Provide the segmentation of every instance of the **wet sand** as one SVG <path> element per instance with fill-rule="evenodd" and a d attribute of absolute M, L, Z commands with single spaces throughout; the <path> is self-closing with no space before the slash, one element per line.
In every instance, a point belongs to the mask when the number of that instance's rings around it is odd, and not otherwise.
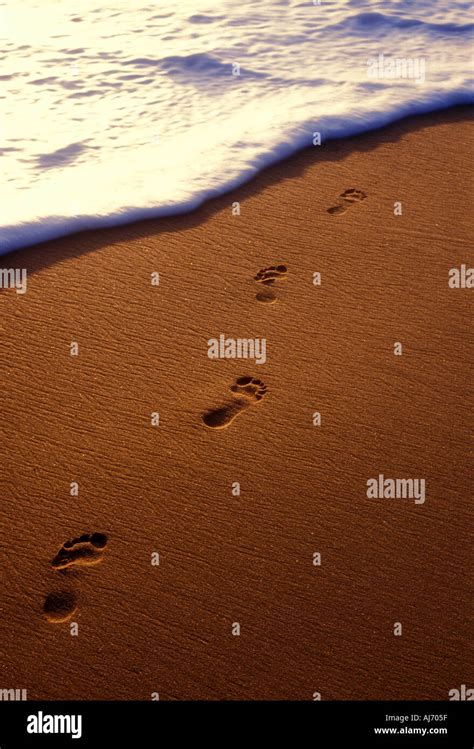
<path fill-rule="evenodd" d="M 315 692 L 325 699 L 444 699 L 472 675 L 469 627 L 472 507 L 469 430 L 471 421 L 472 290 L 448 286 L 450 268 L 471 266 L 473 126 L 467 109 L 414 118 L 373 133 L 316 147 L 264 172 L 247 185 L 185 216 L 71 236 L 2 257 L 1 266 L 28 269 L 28 293 L 0 292 L 5 457 L 0 464 L 1 688 L 27 688 L 29 699 L 171 699 L 312 699 Z M 208 358 L 208 340 L 220 336 L 266 340 L 266 361 Z M 367 497 L 367 480 L 378 477 L 426 479 L 426 501 Z"/>

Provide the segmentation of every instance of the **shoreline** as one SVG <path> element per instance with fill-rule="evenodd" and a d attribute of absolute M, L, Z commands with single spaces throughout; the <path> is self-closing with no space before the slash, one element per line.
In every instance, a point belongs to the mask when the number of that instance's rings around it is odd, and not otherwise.
<path fill-rule="evenodd" d="M 316 691 L 323 699 L 442 700 L 467 680 L 469 578 L 469 377 L 469 289 L 448 286 L 450 269 L 473 264 L 469 252 L 472 224 L 468 209 L 472 185 L 469 164 L 473 146 L 472 108 L 457 108 L 396 123 L 376 131 L 300 153 L 265 170 L 245 185 L 187 214 L 72 235 L 4 255 L 28 271 L 28 293 L 0 292 L 1 328 L 6 374 L 4 417 L 9 459 L 0 469 L 5 492 L 0 515 L 5 562 L 2 575 L 7 593 L 2 611 L 4 682 L 27 687 L 29 699 L 148 699 L 156 691 L 162 699 L 312 699 Z M 266 341 L 265 362 L 208 356 L 208 341 L 220 337 Z M 367 481 L 379 478 L 426 480 L 425 498 L 367 498 Z M 44 615 L 45 602 L 55 606 L 56 622 Z M 61 606 L 74 608 L 60 620 Z M 257 298 L 273 293 L 271 305 Z"/>
<path fill-rule="evenodd" d="M 217 196 L 212 197 L 212 192 L 205 197 L 193 199 L 194 205 L 158 215 L 158 208 L 134 208 L 135 218 L 128 217 L 124 220 L 117 220 L 117 216 L 111 217 L 93 217 L 93 221 L 98 223 L 94 226 L 78 226 L 82 224 L 87 225 L 88 217 L 77 217 L 78 228 L 59 233 L 55 236 L 8 250 L 4 255 L 57 241 L 86 232 L 89 233 L 123 228 L 127 226 L 155 221 L 159 222 L 174 219 L 198 212 L 208 203 L 223 198 L 252 184 L 262 174 L 266 174 L 304 153 L 312 160 L 314 147 L 300 145 L 289 153 L 275 157 L 262 156 L 260 161 L 266 161 L 265 166 L 258 168 L 249 176 L 241 176 L 231 185 L 219 189 Z M 344 135 L 337 135 L 326 138 L 318 147 L 323 153 L 333 143 L 348 141 L 352 142 L 371 134 L 383 132 L 399 126 L 403 129 L 404 123 L 408 123 L 409 127 L 415 127 L 426 118 L 439 121 L 453 115 L 455 121 L 457 112 L 462 116 L 474 109 L 474 102 L 465 102 L 466 96 L 457 94 L 455 98 L 459 103 L 447 104 L 415 114 L 406 112 L 410 107 L 405 108 L 405 114 L 397 116 L 394 120 L 377 125 L 373 125 L 362 131 Z M 19 233 L 35 233 L 36 229 L 43 229 L 42 221 L 34 228 L 19 227 Z M 6 232 L 14 235 L 16 227 L 8 226 Z"/>
<path fill-rule="evenodd" d="M 370 148 L 373 138 L 378 142 L 388 142 L 392 139 L 396 140 L 406 134 L 420 128 L 429 127 L 448 122 L 454 123 L 468 121 L 474 118 L 474 105 L 456 105 L 431 112 L 412 116 L 408 115 L 387 125 L 363 132 L 359 135 L 340 137 L 329 140 L 319 147 L 310 147 L 301 149 L 293 154 L 265 167 L 240 185 L 214 197 L 206 200 L 194 209 L 177 214 L 153 218 L 148 218 L 107 227 L 81 230 L 48 240 L 9 251 L 0 257 L 10 258 L 19 253 L 25 253 L 46 247 L 59 254 L 67 252 L 66 246 L 71 244 L 71 238 L 78 248 L 83 246 L 84 242 L 74 242 L 75 237 L 81 238 L 90 236 L 94 247 L 120 237 L 121 233 L 125 232 L 128 238 L 133 239 L 163 230 L 181 230 L 193 226 L 196 222 L 205 221 L 216 212 L 227 206 L 233 194 L 247 198 L 276 182 L 302 174 L 315 163 L 337 160 L 346 156 L 354 149 Z"/>

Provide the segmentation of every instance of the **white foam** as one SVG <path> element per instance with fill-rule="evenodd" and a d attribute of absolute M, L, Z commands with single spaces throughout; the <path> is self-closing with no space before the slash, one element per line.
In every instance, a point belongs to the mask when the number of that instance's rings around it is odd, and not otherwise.
<path fill-rule="evenodd" d="M 77 13 L 55 0 L 9 0 L 0 5 L 0 34 L 4 51 L 0 73 L 2 180 L 0 191 L 0 253 L 79 230 L 192 210 L 206 199 L 241 184 L 260 169 L 313 142 L 313 132 L 321 132 L 322 141 L 373 129 L 402 117 L 473 101 L 468 71 L 473 28 L 468 23 L 468 3 L 460 1 L 365 0 L 275 1 L 182 0 L 131 4 L 128 0 L 81 0 Z"/>

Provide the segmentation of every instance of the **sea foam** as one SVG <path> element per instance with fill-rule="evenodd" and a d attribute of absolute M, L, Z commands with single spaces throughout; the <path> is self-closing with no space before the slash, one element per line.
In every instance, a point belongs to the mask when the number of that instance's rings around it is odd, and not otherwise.
<path fill-rule="evenodd" d="M 55 0 L 9 0 L 0 4 L 0 35 L 3 49 L 0 76 L 0 146 L 2 157 L 2 179 L 0 189 L 0 253 L 80 230 L 189 211 L 208 199 L 238 186 L 266 166 L 316 142 L 356 134 L 388 124 L 402 117 L 473 102 L 469 73 L 473 26 L 469 21 L 469 3 L 458 0 L 346 0 L 265 0 L 240 2 L 195 0 L 148 2 L 137 0 L 82 0 L 75 10 Z"/>

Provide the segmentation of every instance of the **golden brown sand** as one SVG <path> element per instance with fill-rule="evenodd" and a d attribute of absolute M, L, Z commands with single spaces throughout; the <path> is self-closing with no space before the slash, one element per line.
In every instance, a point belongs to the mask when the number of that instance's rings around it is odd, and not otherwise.
<path fill-rule="evenodd" d="M 2 423 L 7 454 L 1 464 L 1 688 L 28 688 L 28 699 L 160 699 L 312 699 L 316 691 L 325 699 L 444 699 L 471 674 L 468 646 L 471 499 L 468 457 L 471 290 L 448 287 L 449 269 L 472 264 L 469 178 L 473 131 L 465 108 L 408 121 L 355 139 L 325 144 L 266 171 L 244 187 L 185 216 L 72 236 L 2 258 L 3 267 L 28 268 L 28 293 L 0 293 L 3 378 Z M 207 340 L 218 336 L 267 339 L 267 362 L 207 358 Z M 426 478 L 426 499 L 367 499 L 367 480 L 380 474 L 394 478 Z"/>

